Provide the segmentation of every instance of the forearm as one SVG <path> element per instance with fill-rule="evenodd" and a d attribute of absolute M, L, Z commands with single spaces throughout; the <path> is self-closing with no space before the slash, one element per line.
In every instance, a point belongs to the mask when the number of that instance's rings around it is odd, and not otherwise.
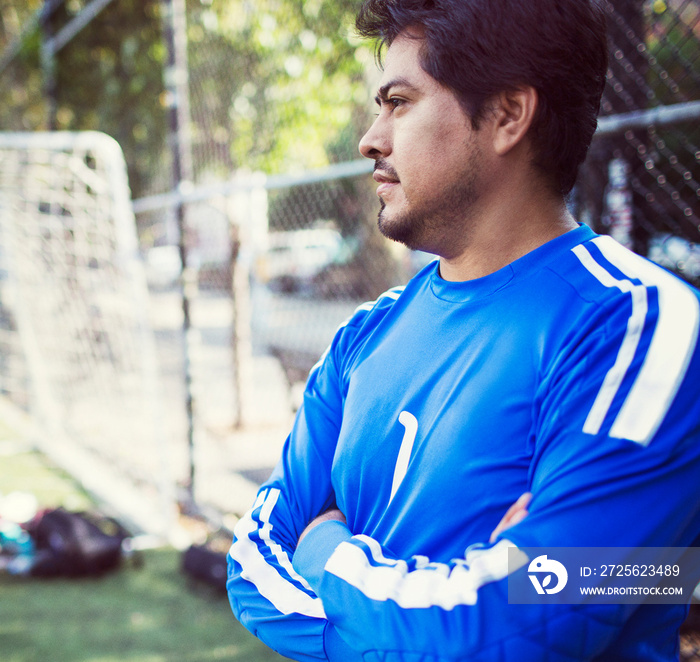
<path fill-rule="evenodd" d="M 295 553 L 294 565 L 323 600 L 327 616 L 341 638 L 363 653 L 392 651 L 401 659 L 401 655 L 433 655 L 445 660 L 540 660 L 544 650 L 532 651 L 532 641 L 549 641 L 558 646 L 564 660 L 567 653 L 585 660 L 603 650 L 619 631 L 629 608 L 618 606 L 599 606 L 588 608 L 561 606 L 554 610 L 535 605 L 509 605 L 507 597 L 507 542 L 503 541 L 494 547 L 452 564 L 422 563 L 414 559 L 394 559 L 373 540 L 360 536 L 354 537 L 341 522 L 324 522 L 310 531 Z M 588 638 L 581 639 L 580 632 L 589 632 Z"/>
<path fill-rule="evenodd" d="M 242 624 L 272 648 L 285 655 L 300 660 L 325 660 L 323 637 L 326 621 L 322 603 L 303 579 L 294 572 L 291 563 L 292 549 L 282 535 L 273 539 L 269 531 L 279 515 L 287 511 L 285 500 L 277 489 L 262 489 L 254 506 L 239 522 L 234 531 L 235 537 L 228 556 L 228 574 L 227 589 L 234 614 Z"/>
<path fill-rule="evenodd" d="M 304 660 L 326 660 L 325 647 L 328 626 L 321 601 L 292 567 L 291 559 L 299 536 L 308 522 L 335 502 L 330 474 L 341 417 L 337 378 L 331 354 L 311 372 L 303 404 L 298 413 L 292 430 L 284 445 L 280 460 L 268 482 L 260 488 L 256 502 L 235 528 L 234 539 L 229 555 L 228 593 L 234 613 L 247 628 L 272 648 L 293 659 Z"/>
<path fill-rule="evenodd" d="M 254 508 L 244 517 L 236 528 L 236 536 L 228 558 L 229 570 L 227 588 L 233 612 L 242 624 L 274 650 L 294 660 L 327 660 L 331 662 L 353 662 L 362 658 L 339 637 L 335 628 L 327 620 L 320 600 L 288 563 L 289 555 L 271 543 L 259 545 L 262 541 L 257 533 L 264 501 L 259 510 Z M 274 560 L 268 556 L 273 552 Z"/>

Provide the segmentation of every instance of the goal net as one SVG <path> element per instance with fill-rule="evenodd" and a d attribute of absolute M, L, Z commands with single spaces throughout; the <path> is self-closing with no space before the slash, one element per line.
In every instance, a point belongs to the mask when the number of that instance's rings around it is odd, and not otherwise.
<path fill-rule="evenodd" d="M 143 525 L 147 509 L 133 488 L 137 486 L 158 493 L 160 508 L 167 507 L 171 492 L 165 449 L 160 441 L 159 387 L 154 340 L 148 321 L 148 293 L 137 240 L 124 161 L 120 147 L 112 138 L 98 132 L 72 133 L 0 133 L 0 390 L 5 400 L 27 411 L 38 425 L 37 443 L 90 489 L 98 493 L 108 491 L 107 500 L 134 498 L 134 520 Z"/>

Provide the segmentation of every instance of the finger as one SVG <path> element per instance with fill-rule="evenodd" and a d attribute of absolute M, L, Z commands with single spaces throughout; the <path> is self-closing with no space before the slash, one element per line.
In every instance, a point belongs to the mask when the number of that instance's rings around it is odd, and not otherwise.
<path fill-rule="evenodd" d="M 528 492 L 521 495 L 511 506 L 492 533 L 488 542 L 494 542 L 499 534 L 505 530 L 524 520 L 528 513 L 527 508 L 532 498 L 532 494 Z"/>
<path fill-rule="evenodd" d="M 503 519 L 507 519 L 512 516 L 516 512 L 526 508 L 529 504 L 532 498 L 532 493 L 526 492 L 521 495 L 510 507 L 506 513 Z"/>
<path fill-rule="evenodd" d="M 529 513 L 529 510 L 524 509 L 515 513 L 510 519 L 506 528 L 509 528 L 519 523 L 525 519 Z"/>
<path fill-rule="evenodd" d="M 489 542 L 493 543 L 502 532 L 509 529 L 525 519 L 529 512 L 524 509 L 516 512 L 510 518 L 506 519 L 504 518 L 494 530 L 489 538 Z"/>

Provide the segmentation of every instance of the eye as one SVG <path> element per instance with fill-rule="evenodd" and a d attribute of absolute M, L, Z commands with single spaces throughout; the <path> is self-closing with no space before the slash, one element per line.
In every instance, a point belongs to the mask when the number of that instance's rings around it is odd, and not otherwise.
<path fill-rule="evenodd" d="M 376 101 L 380 108 L 380 112 L 375 114 L 375 116 L 379 116 L 382 109 L 386 109 L 390 115 L 395 110 L 405 104 L 406 100 L 401 97 L 395 96 L 382 98 L 378 97 L 377 96 Z"/>
<path fill-rule="evenodd" d="M 387 105 L 391 106 L 391 109 L 394 110 L 400 106 L 404 103 L 404 99 L 397 97 L 391 97 L 387 99 Z"/>

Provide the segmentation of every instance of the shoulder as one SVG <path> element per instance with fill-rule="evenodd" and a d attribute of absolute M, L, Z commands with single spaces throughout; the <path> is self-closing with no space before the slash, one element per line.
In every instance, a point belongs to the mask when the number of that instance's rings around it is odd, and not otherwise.
<path fill-rule="evenodd" d="M 437 262 L 431 262 L 410 279 L 407 284 L 391 288 L 381 294 L 374 300 L 365 302 L 357 307 L 354 312 L 339 328 L 338 334 L 351 337 L 362 337 L 369 334 L 389 317 L 398 309 L 402 309 L 409 305 L 413 307 L 421 304 L 424 294 L 429 291 L 429 282 L 437 267 Z"/>
<path fill-rule="evenodd" d="M 424 268 L 410 280 L 408 284 L 391 288 L 382 293 L 374 300 L 363 303 L 356 308 L 352 315 L 339 326 L 330 345 L 315 367 L 316 369 L 329 361 L 339 369 L 352 363 L 353 358 L 380 327 L 391 323 L 392 316 L 405 307 L 419 305 L 423 294 L 428 291 L 430 275 L 435 269 L 435 263 Z"/>
<path fill-rule="evenodd" d="M 374 300 L 366 302 L 358 306 L 350 317 L 341 324 L 336 331 L 331 343 L 310 372 L 310 377 L 314 379 L 318 376 L 318 372 L 323 366 L 327 371 L 331 366 L 336 374 L 342 372 L 342 366 L 361 348 L 372 333 L 392 309 L 403 293 L 405 288 L 401 286 L 392 288 L 383 293 Z"/>
<path fill-rule="evenodd" d="M 379 323 L 393 307 L 406 290 L 405 286 L 398 286 L 390 289 L 384 292 L 374 300 L 366 302 L 357 307 L 352 316 L 342 324 L 339 330 L 347 329 L 351 332 L 368 324 L 374 326 Z"/>
<path fill-rule="evenodd" d="M 585 432 L 596 433 L 612 422 L 611 436 L 622 437 L 647 444 L 665 418 L 684 381 L 686 395 L 697 394 L 700 388 L 696 370 L 699 361 L 700 297 L 698 291 L 669 272 L 648 260 L 627 250 L 610 237 L 597 236 L 573 247 L 570 255 L 553 269 L 574 288 L 584 303 L 568 337 L 571 355 L 580 359 L 581 370 L 585 370 L 588 379 L 600 381 L 598 393 L 584 428 Z M 616 417 L 609 416 L 615 410 Z"/>
<path fill-rule="evenodd" d="M 573 287 L 581 297 L 595 303 L 603 304 L 615 299 L 619 301 L 646 298 L 653 292 L 661 300 L 666 311 L 671 311 L 681 307 L 687 307 L 690 318 L 698 315 L 698 301 L 700 294 L 697 290 L 666 270 L 647 259 L 630 251 L 608 236 L 594 236 L 593 238 L 572 247 L 569 255 L 552 269 Z"/>
<path fill-rule="evenodd" d="M 678 348 L 692 351 L 696 344 L 700 322 L 700 292 L 676 276 L 645 258 L 630 251 L 608 236 L 596 236 L 572 247 L 565 257 L 549 268 L 574 291 L 581 302 L 579 310 L 581 318 L 576 322 L 580 329 L 590 329 L 591 325 L 605 328 L 606 334 L 610 334 L 613 328 L 618 327 L 620 334 L 643 333 L 657 338 L 657 344 L 675 344 Z"/>

